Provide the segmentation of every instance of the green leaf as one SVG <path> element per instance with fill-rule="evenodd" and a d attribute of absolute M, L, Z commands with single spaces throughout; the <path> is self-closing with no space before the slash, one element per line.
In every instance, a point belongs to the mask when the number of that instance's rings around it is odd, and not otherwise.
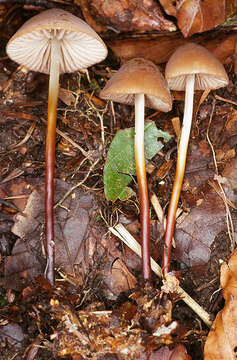
<path fill-rule="evenodd" d="M 136 175 L 136 171 L 134 153 L 134 128 L 129 128 L 117 132 L 110 146 L 104 170 L 104 175 L 105 195 L 107 199 L 113 201 L 119 198 L 122 200 L 126 200 L 131 194 L 132 190 L 126 186 L 131 182 L 132 176 Z M 160 151 L 163 145 L 157 138 L 163 138 L 165 142 L 169 141 L 171 137 L 168 133 L 158 130 L 154 122 L 149 122 L 145 127 L 144 135 L 145 149 L 145 157 L 149 160 Z"/>

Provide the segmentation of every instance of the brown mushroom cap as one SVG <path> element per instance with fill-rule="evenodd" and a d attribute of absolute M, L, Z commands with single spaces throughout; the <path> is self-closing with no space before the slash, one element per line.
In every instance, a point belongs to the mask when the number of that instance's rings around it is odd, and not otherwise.
<path fill-rule="evenodd" d="M 156 65 L 150 61 L 142 58 L 135 58 L 125 63 L 109 80 L 104 88 L 100 93 L 101 98 L 131 105 L 134 105 L 135 98 L 134 94 L 145 94 L 145 106 L 166 112 L 170 111 L 172 107 L 172 100 L 167 83 L 163 76 Z"/>
<path fill-rule="evenodd" d="M 185 90 L 186 82 L 186 77 L 191 74 L 195 74 L 195 81 L 194 90 L 216 89 L 228 85 L 229 80 L 223 65 L 214 55 L 205 48 L 194 43 L 188 43 L 178 48 L 171 56 L 166 66 L 165 75 L 170 89 L 180 91 Z"/>
<path fill-rule="evenodd" d="M 7 45 L 7 53 L 11 59 L 31 70 L 49 74 L 50 66 L 50 54 L 51 50 L 50 41 L 51 37 L 56 37 L 60 40 L 61 46 L 61 52 L 60 73 L 69 73 L 80 69 L 84 69 L 94 64 L 103 60 L 107 55 L 107 48 L 99 36 L 89 25 L 79 18 L 68 12 L 61 9 L 54 8 L 43 12 L 29 19 L 13 36 L 9 41 Z"/>

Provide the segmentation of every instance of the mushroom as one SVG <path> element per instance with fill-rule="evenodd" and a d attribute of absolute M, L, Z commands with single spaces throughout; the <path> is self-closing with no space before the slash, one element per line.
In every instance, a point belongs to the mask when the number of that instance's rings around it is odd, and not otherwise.
<path fill-rule="evenodd" d="M 89 25 L 79 18 L 61 9 L 54 8 L 45 11 L 29 19 L 13 36 L 8 42 L 6 50 L 8 55 L 11 59 L 33 71 L 49 74 L 48 113 L 48 118 L 46 142 L 46 173 L 45 196 L 45 215 L 46 233 L 45 244 L 47 260 L 47 264 L 45 274 L 50 283 L 54 285 L 54 236 L 53 213 L 54 189 L 55 138 L 57 105 L 59 86 L 59 74 L 74 72 L 80 69 L 84 69 L 94 64 L 103 60 L 107 55 L 107 48 L 99 36 Z"/>
<path fill-rule="evenodd" d="M 172 108 L 172 99 L 166 82 L 156 65 L 149 61 L 142 58 L 134 58 L 123 65 L 116 74 L 112 76 L 104 88 L 100 93 L 100 98 L 111 100 L 117 102 L 131 105 L 135 105 L 135 137 L 134 146 L 137 178 L 138 182 L 140 209 L 141 231 L 142 253 L 142 261 L 143 277 L 145 281 L 151 279 L 150 255 L 150 230 L 149 207 L 146 172 L 145 165 L 144 142 L 144 106 L 167 112 Z"/>
<path fill-rule="evenodd" d="M 193 105 L 194 90 L 216 89 L 226 86 L 229 80 L 223 65 L 217 58 L 205 48 L 194 43 L 187 43 L 179 48 L 173 53 L 168 62 L 166 67 L 165 74 L 170 90 L 185 91 L 185 104 L 182 129 L 178 149 L 176 171 L 168 213 L 166 228 L 163 258 L 163 271 L 164 275 L 168 273 L 170 269 L 170 257 L 175 224 L 176 212 L 183 181 L 190 133 L 192 121 Z"/>

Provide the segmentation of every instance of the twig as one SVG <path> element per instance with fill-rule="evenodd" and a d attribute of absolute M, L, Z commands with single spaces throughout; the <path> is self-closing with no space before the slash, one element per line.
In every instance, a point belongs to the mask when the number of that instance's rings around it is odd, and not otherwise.
<path fill-rule="evenodd" d="M 104 146 L 105 142 L 105 135 L 104 126 L 103 117 L 106 112 L 107 112 L 108 104 L 107 102 L 106 106 L 102 109 L 98 109 L 93 103 L 89 97 L 88 101 L 86 98 L 85 100 L 91 109 L 93 109 L 94 112 L 95 110 L 96 115 L 99 119 L 100 120 L 101 134 L 101 138 L 103 146 Z"/>
<path fill-rule="evenodd" d="M 56 128 L 56 133 L 58 134 L 62 137 L 72 145 L 76 148 L 80 150 L 83 155 L 87 158 L 90 158 L 92 156 L 92 152 L 88 151 L 88 152 L 84 150 L 81 146 L 74 142 L 73 140 L 60 130 Z M 47 124 L 47 121 L 45 119 L 41 118 L 41 120 L 45 123 L 43 124 Z"/>
<path fill-rule="evenodd" d="M 0 198 L 0 203 L 15 210 L 19 210 L 18 209 L 13 203 L 6 201 L 6 199 L 4 199 Z"/>
<path fill-rule="evenodd" d="M 220 190 L 218 185 L 216 184 L 214 180 L 208 180 L 208 184 L 213 187 L 213 188 L 216 192 L 222 199 L 224 202 L 226 199 L 227 204 L 235 210 L 237 210 L 237 206 L 235 206 L 233 202 L 227 198 L 225 198 L 223 194 Z"/>
<path fill-rule="evenodd" d="M 214 95 L 216 99 L 224 102 L 232 104 L 237 106 L 237 102 L 235 102 L 231 100 L 224 98 L 220 97 L 220 96 L 216 94 Z"/>
<path fill-rule="evenodd" d="M 64 196 L 54 205 L 54 209 L 58 208 L 57 207 L 62 205 L 62 204 L 66 199 L 74 190 L 80 186 L 85 182 L 96 165 L 99 161 L 101 159 L 97 159 L 91 166 L 88 171 L 86 175 L 83 180 L 76 184 L 64 194 Z"/>
<path fill-rule="evenodd" d="M 14 150 L 26 143 L 29 139 L 34 131 L 34 130 L 36 126 L 36 122 L 38 121 L 34 121 L 31 125 L 26 134 L 24 138 L 20 142 L 16 144 L 12 144 L 8 146 L 8 150 Z"/>
<path fill-rule="evenodd" d="M 119 224 L 114 227 L 109 227 L 109 229 L 113 234 L 119 238 L 132 250 L 140 257 L 141 257 L 141 247 L 140 245 L 126 229 L 122 224 Z M 180 287 L 178 287 L 177 292 L 185 303 L 201 318 L 206 325 L 210 327 L 212 323 L 210 319 L 210 314 L 205 311 L 196 301 L 192 298 Z M 155 274 L 159 276 L 160 277 L 162 277 L 162 271 L 160 266 L 151 258 L 151 267 Z"/>
<path fill-rule="evenodd" d="M 157 216 L 160 223 L 163 227 L 165 230 L 166 225 L 166 221 L 163 210 L 157 197 L 155 194 L 152 194 L 151 199 L 150 199 Z"/>

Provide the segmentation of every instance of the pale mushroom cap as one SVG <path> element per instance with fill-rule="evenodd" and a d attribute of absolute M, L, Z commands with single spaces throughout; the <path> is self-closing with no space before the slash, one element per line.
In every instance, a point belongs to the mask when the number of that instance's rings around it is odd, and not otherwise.
<path fill-rule="evenodd" d="M 109 80 L 104 88 L 100 93 L 100 98 L 106 99 L 125 104 L 134 105 L 135 98 L 134 94 L 145 94 L 145 106 L 166 112 L 170 111 L 172 107 L 172 100 L 167 83 L 163 76 L 156 65 L 150 61 L 142 58 L 135 58 L 125 63 Z"/>
<path fill-rule="evenodd" d="M 95 63 L 102 61 L 107 55 L 107 47 L 99 36 L 89 25 L 79 18 L 68 12 L 61 9 L 54 8 L 43 12 L 29 19 L 12 37 L 8 42 L 6 50 L 9 57 L 16 62 L 26 67 L 31 70 L 49 74 L 50 66 L 50 54 L 51 50 L 50 41 L 51 37 L 56 37 L 60 40 L 61 52 L 60 73 L 68 73 L 87 68 Z"/>
<path fill-rule="evenodd" d="M 229 81 L 227 74 L 221 62 L 210 52 L 205 48 L 194 43 L 188 43 L 178 48 L 171 56 L 166 66 L 165 75 L 170 89 L 175 90 L 185 90 L 186 82 L 186 77 L 191 74 L 195 74 L 195 90 L 215 89 L 226 86 Z"/>

